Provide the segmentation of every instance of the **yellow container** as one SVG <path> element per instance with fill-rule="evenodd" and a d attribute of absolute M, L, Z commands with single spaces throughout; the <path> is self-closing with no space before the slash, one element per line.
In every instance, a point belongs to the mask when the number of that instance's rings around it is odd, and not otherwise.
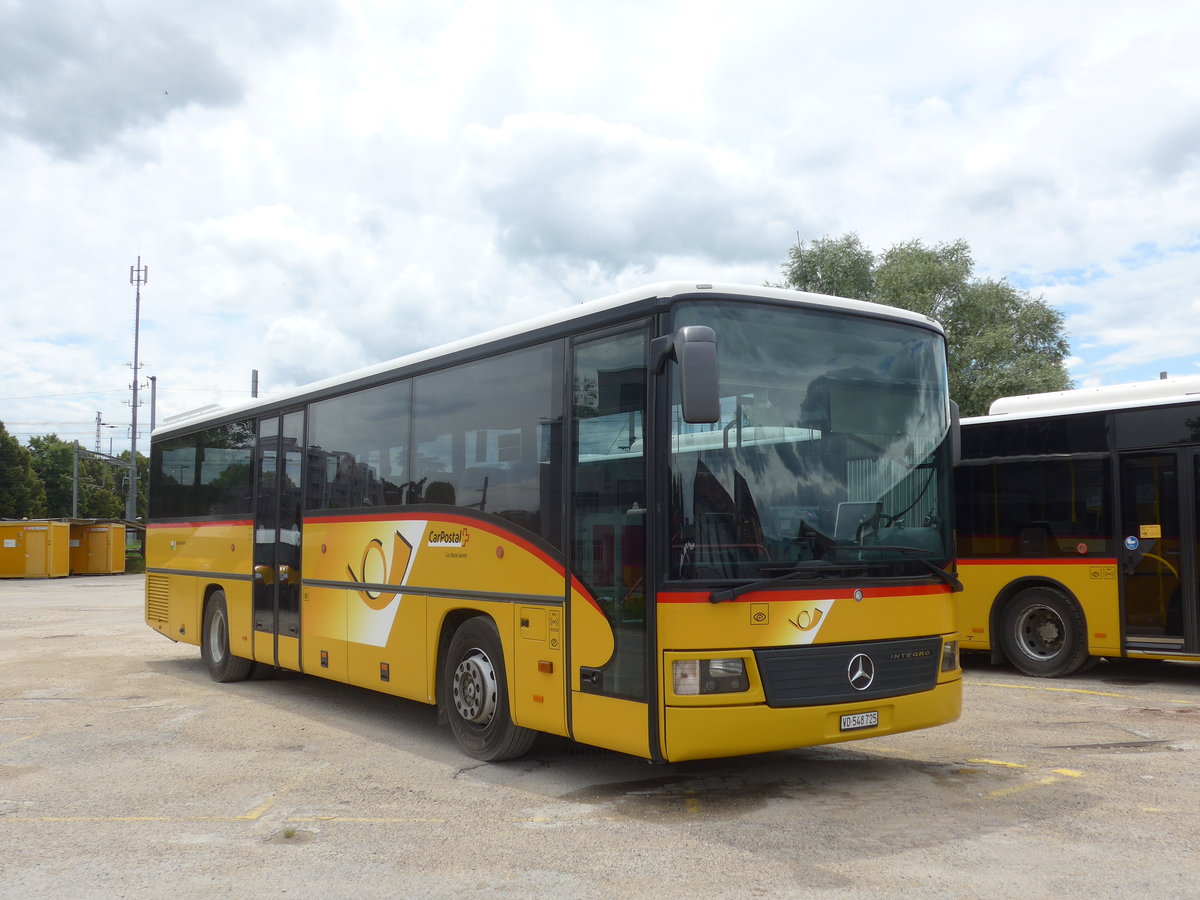
<path fill-rule="evenodd" d="M 75 523 L 70 525 L 70 574 L 122 574 L 125 569 L 125 525 L 121 523 Z"/>
<path fill-rule="evenodd" d="M 0 577 L 32 578 L 63 577 L 69 575 L 70 527 L 67 522 L 36 521 L 0 522 Z"/>

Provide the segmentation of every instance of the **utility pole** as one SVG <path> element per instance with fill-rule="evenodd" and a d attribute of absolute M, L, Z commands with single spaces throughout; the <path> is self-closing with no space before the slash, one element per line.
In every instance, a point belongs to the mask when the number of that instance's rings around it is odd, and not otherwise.
<path fill-rule="evenodd" d="M 139 254 L 136 266 L 130 268 L 130 283 L 135 285 L 135 325 L 133 362 L 131 443 L 129 477 L 129 491 L 126 506 L 126 520 L 132 522 L 136 520 L 137 496 L 137 427 L 139 376 L 140 286 L 148 281 L 148 266 L 143 267 Z"/>
<path fill-rule="evenodd" d="M 96 452 L 100 452 L 101 446 L 101 434 L 102 418 L 101 411 L 97 411 L 96 416 L 96 426 L 95 449 Z"/>
<path fill-rule="evenodd" d="M 71 518 L 78 518 L 78 493 L 79 471 L 79 456 L 81 447 L 77 440 L 73 442 L 73 461 L 72 484 L 72 501 Z M 99 412 L 97 416 L 99 422 Z"/>

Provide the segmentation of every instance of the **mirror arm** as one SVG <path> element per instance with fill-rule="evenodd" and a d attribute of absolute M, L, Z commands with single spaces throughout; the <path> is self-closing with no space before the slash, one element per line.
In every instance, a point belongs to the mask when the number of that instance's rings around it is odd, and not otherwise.
<path fill-rule="evenodd" d="M 675 349 L 673 336 L 660 336 L 652 339 L 650 343 L 650 365 L 652 373 L 657 375 L 662 373 L 668 361 L 676 360 L 677 356 Z"/>

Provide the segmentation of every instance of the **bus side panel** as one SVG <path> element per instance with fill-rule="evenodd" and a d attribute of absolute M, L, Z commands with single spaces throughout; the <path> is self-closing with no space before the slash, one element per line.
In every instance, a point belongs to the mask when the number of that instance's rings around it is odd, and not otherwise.
<path fill-rule="evenodd" d="M 427 614 L 428 598 L 418 594 L 399 594 L 378 596 L 373 605 L 388 601 L 380 609 L 365 604 L 357 591 L 347 591 L 347 647 L 350 683 L 407 698 L 428 702 L 433 700 L 428 677 L 429 640 L 427 634 Z"/>
<path fill-rule="evenodd" d="M 346 589 L 305 586 L 302 593 L 301 626 L 301 664 L 303 672 L 345 683 L 348 679 L 348 658 L 346 613 L 349 593 Z"/>
<path fill-rule="evenodd" d="M 495 622 L 502 642 L 511 713 L 516 725 L 566 735 L 566 680 L 562 597 L 564 580 L 561 563 L 542 550 L 484 520 L 444 514 L 431 517 L 411 514 L 392 517 L 313 517 L 305 520 L 304 567 L 306 583 L 302 616 L 304 671 L 428 703 L 436 703 L 438 649 L 443 630 L 471 615 L 485 615 Z M 322 668 L 320 652 L 325 651 L 328 667 Z M 335 590 L 337 582 L 357 585 Z"/>
<path fill-rule="evenodd" d="M 572 737 L 580 742 L 644 758 L 650 758 L 647 709 L 646 705 L 618 698 L 576 691 L 572 693 Z"/>
<path fill-rule="evenodd" d="M 253 659 L 253 606 L 252 583 L 248 581 L 221 582 L 225 594 L 229 621 L 229 643 L 231 652 L 236 656 Z M 197 580 L 197 609 L 202 604 L 207 585 L 207 581 Z"/>
<path fill-rule="evenodd" d="M 250 572 L 253 547 L 251 526 L 247 523 L 202 523 L 150 526 L 146 537 L 147 581 L 147 624 L 174 640 L 199 645 L 202 631 L 204 598 L 210 585 L 219 585 L 225 591 L 230 623 L 230 648 L 235 655 L 251 657 L 251 607 L 250 582 L 228 577 Z M 171 569 L 170 573 L 152 571 L 156 569 Z"/>
<path fill-rule="evenodd" d="M 522 606 L 517 609 L 513 659 L 510 677 L 513 683 L 513 719 L 518 724 L 538 730 L 566 736 L 565 668 L 563 650 L 562 607 Z"/>
<path fill-rule="evenodd" d="M 196 645 L 201 643 L 201 623 L 197 594 L 201 587 L 200 581 L 193 576 L 158 573 L 147 573 L 146 585 L 145 621 L 152 628 L 174 641 Z"/>
<path fill-rule="evenodd" d="M 965 590 L 957 595 L 960 637 L 963 650 L 989 650 L 993 642 L 990 625 L 993 605 L 997 597 L 1021 590 L 1016 583 L 1061 585 L 1079 601 L 1087 622 L 1089 654 L 1095 656 L 1118 656 L 1122 653 L 1117 568 L 1112 558 L 1071 560 L 1021 558 L 1017 560 L 959 560 L 958 571 Z"/>

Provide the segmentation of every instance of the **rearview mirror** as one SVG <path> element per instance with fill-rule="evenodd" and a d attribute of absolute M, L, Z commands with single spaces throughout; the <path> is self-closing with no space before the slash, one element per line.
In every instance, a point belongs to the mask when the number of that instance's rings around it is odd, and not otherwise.
<path fill-rule="evenodd" d="M 716 338 L 714 330 L 707 326 L 692 325 L 680 328 L 673 336 L 672 345 L 673 354 L 678 364 L 680 375 L 682 415 L 685 421 L 691 423 L 717 423 L 720 417 L 720 404 Z"/>

